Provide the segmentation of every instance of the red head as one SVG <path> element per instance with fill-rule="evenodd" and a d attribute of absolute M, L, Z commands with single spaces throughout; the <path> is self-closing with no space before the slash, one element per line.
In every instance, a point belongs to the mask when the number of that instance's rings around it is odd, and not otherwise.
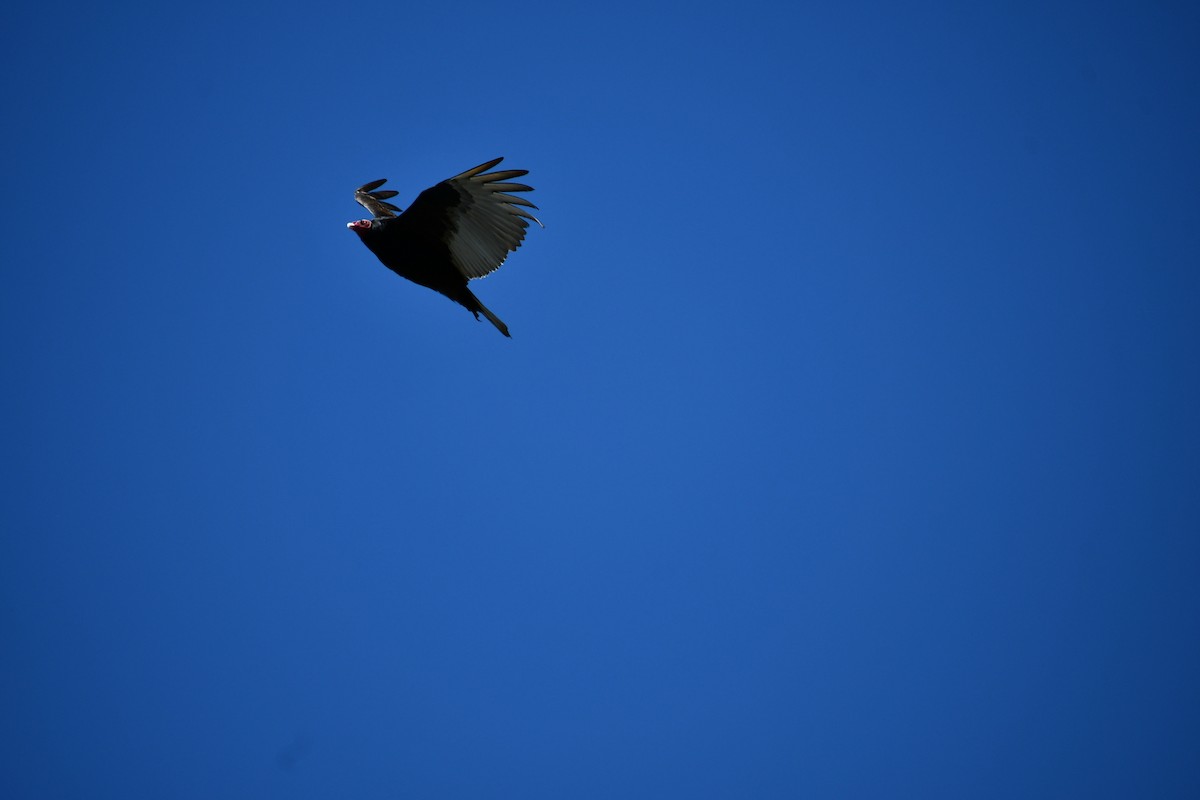
<path fill-rule="evenodd" d="M 372 220 L 360 219 L 346 224 L 349 229 L 350 229 L 360 233 L 371 229 L 372 224 Z"/>

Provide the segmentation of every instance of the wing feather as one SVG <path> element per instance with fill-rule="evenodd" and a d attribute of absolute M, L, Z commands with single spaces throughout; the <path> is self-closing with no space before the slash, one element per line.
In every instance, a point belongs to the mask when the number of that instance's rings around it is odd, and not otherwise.
<path fill-rule="evenodd" d="M 374 218 L 379 219 L 395 217 L 402 210 L 385 200 L 395 196 L 399 193 L 394 190 L 373 191 L 385 183 L 387 179 L 379 179 L 366 184 L 355 191 L 355 201 L 371 212 Z"/>
<path fill-rule="evenodd" d="M 469 178 L 484 172 L 502 161 L 504 157 L 500 157 L 489 161 L 476 167 L 459 174 L 450 180 L 461 178 Z"/>
<path fill-rule="evenodd" d="M 532 191 L 532 187 L 518 183 L 510 183 L 510 179 L 528 174 L 526 170 L 487 171 L 501 162 L 503 158 L 496 158 L 457 175 L 422 193 L 404 214 L 404 218 L 420 224 L 425 234 L 438 237 L 446 247 L 455 268 L 468 280 L 483 277 L 500 267 L 510 253 L 518 249 L 524 239 L 529 220 L 542 226 L 541 222 L 524 208 L 538 209 L 531 201 L 507 193 Z M 379 206 L 399 210 L 380 199 L 381 192 L 373 192 L 383 181 L 363 186 L 356 194 L 356 200 L 380 217 Z"/>

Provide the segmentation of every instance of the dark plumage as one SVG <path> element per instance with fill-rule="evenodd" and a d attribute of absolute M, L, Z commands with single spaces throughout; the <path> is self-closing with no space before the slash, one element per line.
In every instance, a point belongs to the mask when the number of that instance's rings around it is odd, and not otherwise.
<path fill-rule="evenodd" d="M 372 181 L 355 191 L 355 200 L 373 214 L 373 219 L 352 222 L 347 224 L 384 265 L 402 277 L 443 294 L 471 311 L 477 319 L 481 313 L 505 336 L 509 336 L 508 327 L 479 301 L 467 286 L 469 280 L 485 276 L 502 265 L 510 252 L 517 250 L 523 240 L 529 220 L 542 224 L 524 208 L 537 208 L 528 200 L 507 193 L 533 191 L 530 186 L 507 181 L 527 174 L 526 170 L 506 170 L 487 173 L 503 160 L 496 158 L 444 181 L 422 192 L 405 212 L 386 201 L 399 193 L 391 190 L 377 190 L 387 179 Z"/>

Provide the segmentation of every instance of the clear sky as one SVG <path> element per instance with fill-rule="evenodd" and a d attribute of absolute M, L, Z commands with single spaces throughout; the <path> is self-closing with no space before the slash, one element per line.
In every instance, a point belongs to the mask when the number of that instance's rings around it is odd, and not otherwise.
<path fill-rule="evenodd" d="M 1187 3 L 265 3 L 22 4 L 5 12 L 0 59 L 4 120 L 0 396 L 0 796 L 7 798 L 1194 798 L 1200 795 L 1200 12 Z M 544 223 L 503 269 L 471 287 L 512 329 L 511 341 L 455 305 L 388 272 L 347 229 L 355 186 L 385 176 L 404 207 L 423 188 L 498 155 L 528 174 Z"/>

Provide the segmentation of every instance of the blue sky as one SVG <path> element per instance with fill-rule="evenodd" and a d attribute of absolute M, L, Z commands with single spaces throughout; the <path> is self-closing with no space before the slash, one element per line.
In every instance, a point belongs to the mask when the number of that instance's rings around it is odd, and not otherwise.
<path fill-rule="evenodd" d="M 1200 14 L 1183 4 L 1081 3 L 402 4 L 310 6 L 253 2 L 198 7 L 64 4 L 9 10 L 0 55 L 5 122 L 3 235 L 0 551 L 0 795 L 17 798 L 1196 797 L 1200 792 L 1199 478 Z M 529 173 L 544 223 L 501 271 L 471 287 L 511 328 L 511 342 L 443 298 L 394 277 L 347 230 L 356 185 L 386 176 L 404 206 L 423 188 L 497 155 Z"/>

